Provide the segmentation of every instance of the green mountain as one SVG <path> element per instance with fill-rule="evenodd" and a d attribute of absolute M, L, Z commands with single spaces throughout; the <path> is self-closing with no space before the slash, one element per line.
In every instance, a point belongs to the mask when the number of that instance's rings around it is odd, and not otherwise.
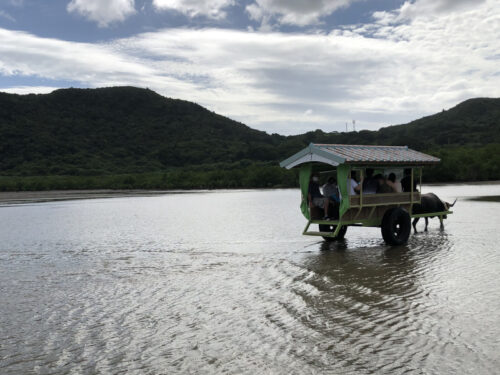
<path fill-rule="evenodd" d="M 119 173 L 136 173 L 162 170 L 171 167 L 222 162 L 231 162 L 247 158 L 254 160 L 268 160 L 276 156 L 267 154 L 266 146 L 272 145 L 272 138 L 264 132 L 254 130 L 242 124 L 211 112 L 196 104 L 184 101 L 165 98 L 149 90 L 125 87 L 98 89 L 62 89 L 46 95 L 13 95 L 0 93 L 0 173 L 12 175 L 85 175 Z"/>
<path fill-rule="evenodd" d="M 304 145 L 310 142 L 327 143 L 397 145 L 407 145 L 411 148 L 440 157 L 442 161 L 438 166 L 426 169 L 424 173 L 425 179 L 430 182 L 474 181 L 495 180 L 500 180 L 500 98 L 477 98 L 465 101 L 446 111 L 419 119 L 403 125 L 399 125 L 382 128 L 377 131 L 366 131 L 342 133 L 324 133 L 320 130 L 293 137 L 294 140 Z"/>
<path fill-rule="evenodd" d="M 479 98 L 468 100 L 446 111 L 401 125 L 390 126 L 382 128 L 377 131 L 370 131 L 364 130 L 359 132 L 337 133 L 324 133 L 320 131 L 312 132 L 293 137 L 299 139 L 320 139 L 330 143 L 397 145 L 407 145 L 412 148 L 420 150 L 446 146 L 483 146 L 487 144 L 500 142 L 500 99 Z"/>
<path fill-rule="evenodd" d="M 312 142 L 327 143 L 404 145 L 442 157 L 443 162 L 440 166 L 430 169 L 426 176 L 429 181 L 448 181 L 500 179 L 500 99 L 479 98 L 466 101 L 449 110 L 402 125 L 390 126 L 379 130 L 342 133 L 325 133 L 319 130 L 295 136 L 270 135 L 211 112 L 194 103 L 163 97 L 150 90 L 130 87 L 115 87 L 96 89 L 64 89 L 41 95 L 17 95 L 0 93 L 0 190 L 115 187 L 120 188 L 191 188 L 289 186 L 296 185 L 296 173 L 279 169 L 277 162 L 291 155 Z"/>

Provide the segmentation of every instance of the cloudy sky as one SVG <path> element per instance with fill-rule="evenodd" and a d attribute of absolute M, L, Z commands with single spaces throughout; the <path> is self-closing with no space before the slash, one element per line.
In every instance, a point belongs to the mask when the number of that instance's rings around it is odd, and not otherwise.
<path fill-rule="evenodd" d="M 342 131 L 355 120 L 357 129 L 375 129 L 388 125 L 402 123 L 449 108 L 468 98 L 479 97 L 500 97 L 500 0 L 159 0 L 0 0 L 0 91 L 15 93 L 47 93 L 57 88 L 129 85 L 150 88 L 165 96 L 197 102 L 211 110 L 270 133 L 296 134 L 315 129 Z"/>

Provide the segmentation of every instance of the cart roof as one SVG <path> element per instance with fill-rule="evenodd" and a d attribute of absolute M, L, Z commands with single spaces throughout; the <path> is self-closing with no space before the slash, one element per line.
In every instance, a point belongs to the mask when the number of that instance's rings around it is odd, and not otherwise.
<path fill-rule="evenodd" d="M 319 162 L 337 166 L 341 164 L 360 165 L 376 165 L 393 166 L 391 165 L 406 166 L 431 165 L 439 163 L 440 159 L 408 148 L 407 146 L 384 146 L 362 145 L 322 144 L 315 144 L 311 143 L 309 146 L 287 159 L 281 162 L 279 166 L 289 169 L 305 163 L 315 162 Z"/>

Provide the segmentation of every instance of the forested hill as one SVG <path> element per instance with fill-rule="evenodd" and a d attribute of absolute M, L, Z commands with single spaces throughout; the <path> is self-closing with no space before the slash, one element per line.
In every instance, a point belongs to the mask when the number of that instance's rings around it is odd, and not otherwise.
<path fill-rule="evenodd" d="M 74 175 L 83 174 L 124 173 L 154 171 L 172 167 L 199 164 L 208 164 L 223 161 L 231 162 L 242 159 L 267 160 L 268 156 L 259 154 L 259 149 L 272 143 L 272 137 L 264 132 L 258 131 L 207 110 L 199 105 L 185 101 L 165 98 L 150 90 L 127 87 L 97 89 L 61 89 L 45 95 L 15 95 L 0 93 L 0 173 L 29 175 L 66 174 Z"/>
<path fill-rule="evenodd" d="M 427 181 L 437 182 L 448 181 L 475 181 L 500 180 L 500 98 L 477 98 L 465 101 L 448 110 L 413 121 L 407 124 L 385 127 L 375 131 L 365 131 L 342 133 L 324 133 L 319 130 L 290 138 L 294 139 L 305 146 L 308 142 L 329 143 L 362 144 L 395 145 L 402 145 L 440 157 L 442 161 L 438 166 L 426 169 L 425 173 Z"/>
<path fill-rule="evenodd" d="M 95 89 L 64 89 L 41 95 L 19 95 L 0 93 L 0 190 L 62 188 L 128 187 L 141 188 L 178 188 L 292 186 L 296 183 L 295 173 L 278 169 L 277 162 L 291 155 L 312 142 L 330 143 L 405 145 L 437 155 L 443 159 L 442 165 L 427 172 L 428 180 L 437 181 L 500 179 L 500 99 L 471 99 L 451 109 L 407 124 L 387 127 L 379 130 L 342 133 L 325 133 L 320 130 L 295 136 L 270 135 L 211 112 L 194 103 L 162 97 L 151 90 L 128 87 Z"/>
<path fill-rule="evenodd" d="M 492 143 L 500 143 L 500 99 L 479 98 L 468 100 L 446 111 L 411 122 L 407 124 L 385 127 L 377 131 L 366 131 L 331 134 L 311 134 L 313 138 L 321 137 L 332 143 L 369 144 L 392 145 L 407 145 L 418 150 L 426 150 L 448 146 L 482 146 Z"/>

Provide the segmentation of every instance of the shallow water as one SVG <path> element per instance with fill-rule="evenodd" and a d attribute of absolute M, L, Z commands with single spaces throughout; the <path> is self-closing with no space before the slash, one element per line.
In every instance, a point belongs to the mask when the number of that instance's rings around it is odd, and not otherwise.
<path fill-rule="evenodd" d="M 233 191 L 70 201 L 0 207 L 0 374 L 75 374 L 268 373 L 277 374 L 304 373 L 363 374 L 367 373 L 494 374 L 500 367 L 500 203 L 469 201 L 466 197 L 500 195 L 500 185 L 429 186 L 424 192 L 433 191 L 446 200 L 459 199 L 442 232 L 437 219 L 431 220 L 428 232 L 411 236 L 408 245 L 392 248 L 384 245 L 378 228 L 349 228 L 344 242 L 327 243 L 301 235 L 305 222 L 298 209 L 299 190 Z"/>

